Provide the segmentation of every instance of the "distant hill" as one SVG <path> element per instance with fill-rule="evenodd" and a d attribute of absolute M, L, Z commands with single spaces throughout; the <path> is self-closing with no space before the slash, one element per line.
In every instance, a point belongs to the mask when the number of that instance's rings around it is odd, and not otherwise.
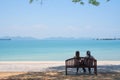
<path fill-rule="evenodd" d="M 0 38 L 0 40 L 12 40 L 8 38 L 9 39 L 4 38 Z"/>
<path fill-rule="evenodd" d="M 35 38 L 29 37 L 19 37 L 21 36 L 14 37 L 4 36 L 6 37 L 1 37 L 0 40 L 37 40 Z"/>
<path fill-rule="evenodd" d="M 42 40 L 89 40 L 93 38 L 79 38 L 69 37 L 65 38 L 67 37 L 49 37 L 51 38 L 46 38 Z"/>

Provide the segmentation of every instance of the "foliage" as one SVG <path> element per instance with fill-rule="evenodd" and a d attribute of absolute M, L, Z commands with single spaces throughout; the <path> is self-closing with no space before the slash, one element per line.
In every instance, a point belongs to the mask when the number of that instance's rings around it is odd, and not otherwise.
<path fill-rule="evenodd" d="M 101 3 L 97 0 L 88 0 L 88 3 L 93 5 L 96 6 L 97 6 Z M 85 4 L 85 0 L 84 1 L 82 0 L 72 0 L 72 2 L 77 3 L 81 3 L 79 4 L 84 5 Z M 36 0 L 29 0 L 31 1 L 28 2 L 32 3 L 32 2 Z M 109 1 L 111 0 L 104 0 L 108 2 Z M 40 1 L 42 2 L 43 0 Z M 39 1 L 37 0 L 35 1 Z"/>
<path fill-rule="evenodd" d="M 29 0 L 29 3 L 32 3 L 34 0 Z M 37 1 L 39 0 L 36 0 Z"/>
<path fill-rule="evenodd" d="M 88 3 L 93 5 L 96 6 L 97 6 L 101 3 L 97 0 L 88 0 Z M 85 4 L 85 1 L 81 0 L 72 0 L 72 2 L 79 3 L 83 5 Z M 111 0 L 106 0 L 107 2 Z"/>

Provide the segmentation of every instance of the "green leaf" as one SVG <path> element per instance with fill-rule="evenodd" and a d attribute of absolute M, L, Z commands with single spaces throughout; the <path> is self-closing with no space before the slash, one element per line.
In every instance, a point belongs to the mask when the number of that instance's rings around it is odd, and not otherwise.
<path fill-rule="evenodd" d="M 84 2 L 80 2 L 81 5 L 84 5 Z"/>
<path fill-rule="evenodd" d="M 107 0 L 108 3 L 110 0 Z"/>
<path fill-rule="evenodd" d="M 33 1 L 34 0 L 30 0 L 29 3 L 32 3 Z"/>
<path fill-rule="evenodd" d="M 72 2 L 80 2 L 82 0 L 72 0 Z"/>
<path fill-rule="evenodd" d="M 96 0 L 89 0 L 89 3 L 93 5 L 98 6 L 100 3 Z"/>

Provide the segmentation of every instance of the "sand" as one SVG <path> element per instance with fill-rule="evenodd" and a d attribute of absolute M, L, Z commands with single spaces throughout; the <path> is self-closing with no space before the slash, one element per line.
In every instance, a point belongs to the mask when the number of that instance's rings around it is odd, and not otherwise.
<path fill-rule="evenodd" d="M 75 70 L 73 68 L 72 70 L 70 69 L 72 71 L 69 71 L 70 74 L 69 78 L 65 76 L 65 62 L 63 61 L 6 61 L 8 62 L 4 61 L 1 61 L 0 64 L 0 79 L 8 79 L 12 78 L 17 79 L 24 78 L 28 79 L 31 75 L 31 79 L 32 77 L 33 79 L 37 77 L 37 78 L 39 80 L 39 79 L 48 80 L 54 80 L 53 78 L 51 79 L 44 79 L 45 76 L 50 77 L 48 78 L 52 78 L 49 76 L 53 76 L 60 77 L 60 79 L 55 78 L 57 79 L 58 80 L 66 79 L 71 80 L 75 78 L 77 80 L 77 79 L 78 78 L 78 80 L 79 80 L 80 78 L 76 77 L 72 76 L 71 77 L 72 73 L 73 75 L 75 74 Z M 102 76 L 103 77 L 105 75 L 109 75 L 105 80 L 112 80 L 116 78 L 120 79 L 119 77 L 120 75 L 120 61 L 99 61 L 97 62 L 98 68 L 97 67 L 98 71 L 98 76 L 96 77 L 100 76 L 98 77 Z M 83 79 L 85 77 L 83 76 L 87 76 L 86 75 L 87 74 L 83 75 L 82 73 L 79 73 L 80 75 L 82 74 Z M 99 79 L 98 78 L 97 79 L 94 75 L 95 80 Z M 21 77 L 21 75 L 23 76 L 25 77 Z M 89 77 L 88 78 L 92 76 L 90 76 L 87 75 L 88 76 Z M 81 69 L 80 72 L 82 71 Z M 30 75 L 29 77 L 27 76 Z M 115 77 L 110 77 L 113 76 Z M 105 74 L 103 75 L 101 74 Z M 40 76 L 38 77 L 36 76 Z M 81 77 L 81 80 L 82 80 L 82 79 Z M 92 79 L 94 78 L 90 78 Z M 103 79 L 102 77 L 101 79 Z M 112 73 L 114 74 L 111 74 Z"/>
<path fill-rule="evenodd" d="M 35 71 L 39 72 L 43 71 L 42 72 L 47 70 L 47 68 L 52 67 L 59 66 L 63 66 L 66 64 L 62 61 L 13 61 L 15 62 L 11 61 L 7 62 L 9 61 L 5 62 L 0 62 L 0 72 L 31 72 L 32 71 L 37 72 Z"/>
<path fill-rule="evenodd" d="M 0 72 L 31 72 L 32 71 L 37 72 L 35 71 L 39 72 L 48 70 L 48 68 L 52 67 L 61 66 L 65 66 L 65 62 L 63 61 L 1 61 L 0 64 Z M 120 61 L 98 61 L 97 64 L 98 66 L 105 65 L 120 65 Z"/>

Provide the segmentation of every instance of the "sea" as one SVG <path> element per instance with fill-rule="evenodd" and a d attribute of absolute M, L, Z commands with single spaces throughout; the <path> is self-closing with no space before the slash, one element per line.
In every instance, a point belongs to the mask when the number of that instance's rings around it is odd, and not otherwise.
<path fill-rule="evenodd" d="M 76 51 L 80 51 L 80 56 L 82 57 L 86 56 L 86 52 L 87 50 L 91 51 L 91 55 L 99 61 L 105 61 L 103 60 L 112 61 L 120 61 L 120 40 L 0 40 L 0 61 L 65 61 L 67 59 L 74 57 Z"/>

